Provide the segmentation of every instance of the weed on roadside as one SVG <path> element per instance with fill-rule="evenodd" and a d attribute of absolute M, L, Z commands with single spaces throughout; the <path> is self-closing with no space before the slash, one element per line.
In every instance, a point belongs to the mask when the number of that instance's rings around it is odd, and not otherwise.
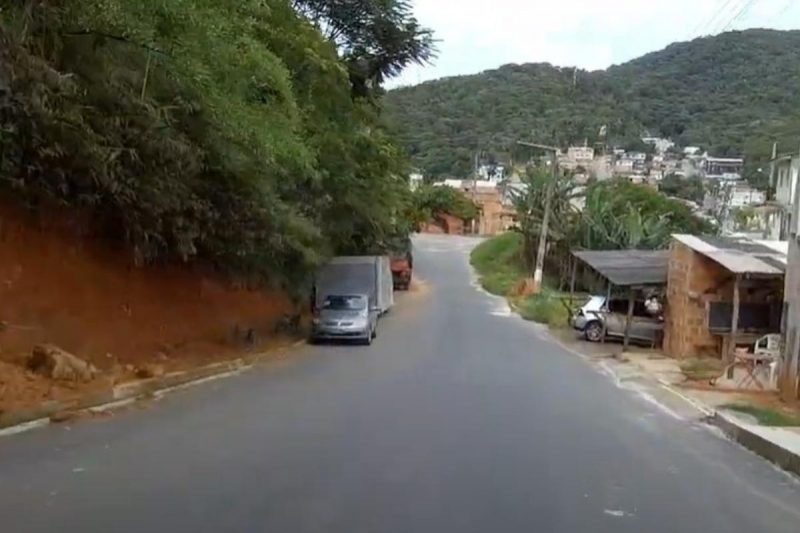
<path fill-rule="evenodd" d="M 745 404 L 724 404 L 721 408 L 749 415 L 757 419 L 760 424 L 766 426 L 785 427 L 800 426 L 800 415 L 793 413 L 787 413 L 780 410 L 776 409 Z"/>

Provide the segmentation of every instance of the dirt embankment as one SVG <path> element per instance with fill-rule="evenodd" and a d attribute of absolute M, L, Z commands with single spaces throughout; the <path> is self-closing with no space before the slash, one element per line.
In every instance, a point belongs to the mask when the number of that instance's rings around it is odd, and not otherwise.
<path fill-rule="evenodd" d="M 135 376 L 137 369 L 153 363 L 167 371 L 194 366 L 234 356 L 244 351 L 262 349 L 275 341 L 275 324 L 292 309 L 288 298 L 281 293 L 237 288 L 214 274 L 196 267 L 180 265 L 136 268 L 127 253 L 113 250 L 106 244 L 75 229 L 76 224 L 52 213 L 46 218 L 31 215 L 19 209 L 0 203 L 0 410 L 73 396 L 86 387 L 100 387 Z M 80 386 L 53 383 L 24 369 L 24 360 L 38 343 L 52 343 L 90 362 L 101 371 L 101 377 L 92 384 Z"/>

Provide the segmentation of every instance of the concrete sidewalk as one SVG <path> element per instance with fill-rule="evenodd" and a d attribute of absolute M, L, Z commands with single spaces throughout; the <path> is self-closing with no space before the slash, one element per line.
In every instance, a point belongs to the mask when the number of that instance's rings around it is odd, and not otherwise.
<path fill-rule="evenodd" d="M 742 445 L 786 470 L 800 476 L 800 427 L 772 427 L 760 425 L 747 420 L 736 413 L 726 410 L 719 410 L 713 418 L 714 424 L 721 429 L 731 438 Z"/>
<path fill-rule="evenodd" d="M 754 417 L 727 409 L 723 406 L 739 403 L 753 404 L 753 396 L 744 391 L 693 388 L 687 385 L 687 377 L 683 372 L 678 360 L 668 357 L 655 350 L 645 350 L 622 353 L 622 346 L 614 343 L 594 344 L 576 339 L 572 332 L 552 332 L 558 341 L 573 351 L 581 354 L 590 361 L 599 362 L 620 381 L 634 379 L 649 380 L 664 390 L 686 402 L 702 414 L 705 420 L 721 429 L 728 437 L 786 470 L 800 476 L 800 427 L 774 427 L 761 425 Z"/>

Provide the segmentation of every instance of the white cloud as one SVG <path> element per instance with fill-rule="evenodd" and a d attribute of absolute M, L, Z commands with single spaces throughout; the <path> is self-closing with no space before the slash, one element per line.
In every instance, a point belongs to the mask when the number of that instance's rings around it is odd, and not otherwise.
<path fill-rule="evenodd" d="M 475 73 L 509 63 L 548 62 L 562 66 L 576 66 L 588 69 L 604 68 L 662 48 L 673 42 L 686 40 L 709 33 L 717 33 L 724 28 L 771 27 L 787 29 L 800 27 L 800 2 L 792 0 L 543 0 L 415 0 L 415 14 L 422 24 L 433 29 L 439 42 L 439 56 L 433 66 L 411 67 L 389 86 L 405 85 L 445 76 Z"/>

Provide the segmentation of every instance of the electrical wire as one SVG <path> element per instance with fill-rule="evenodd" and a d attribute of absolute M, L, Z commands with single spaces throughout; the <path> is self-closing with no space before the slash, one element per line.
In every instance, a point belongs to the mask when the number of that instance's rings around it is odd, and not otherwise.
<path fill-rule="evenodd" d="M 789 11 L 795 4 L 795 0 L 788 0 L 782 8 L 771 18 L 769 22 L 771 23 L 775 21 L 784 15 L 789 12 Z"/>
<path fill-rule="evenodd" d="M 721 29 L 721 32 L 725 32 L 732 28 L 733 25 L 754 6 L 757 0 L 749 0 L 745 2 L 733 18 L 729 20 L 727 24 Z"/>
<path fill-rule="evenodd" d="M 699 35 L 699 34 L 704 26 L 707 31 L 703 34 L 707 34 L 711 33 L 708 31 L 717 20 L 736 0 L 726 0 L 709 18 L 704 21 L 701 21 L 695 28 L 692 33 L 694 35 Z"/>

